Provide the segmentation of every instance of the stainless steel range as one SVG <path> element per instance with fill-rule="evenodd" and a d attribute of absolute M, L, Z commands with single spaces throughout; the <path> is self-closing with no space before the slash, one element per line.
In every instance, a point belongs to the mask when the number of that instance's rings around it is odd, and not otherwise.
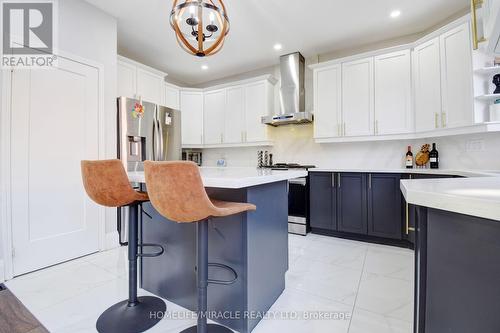
<path fill-rule="evenodd" d="M 310 231 L 309 216 L 309 176 L 289 180 L 288 205 L 289 205 L 288 226 L 289 233 L 301 235 L 305 235 Z M 310 165 L 304 165 L 288 163 L 279 163 L 274 165 L 265 167 L 275 170 L 306 169 L 314 168 L 316 166 Z"/>

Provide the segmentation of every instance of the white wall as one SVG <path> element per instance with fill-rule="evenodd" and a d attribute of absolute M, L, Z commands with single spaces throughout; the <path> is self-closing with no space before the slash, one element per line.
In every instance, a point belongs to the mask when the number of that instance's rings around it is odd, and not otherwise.
<path fill-rule="evenodd" d="M 436 142 L 440 155 L 440 167 L 446 169 L 500 169 L 500 133 L 493 133 L 477 135 L 458 136 L 423 140 L 413 140 L 349 143 L 339 143 L 317 144 L 313 142 L 313 125 L 291 125 L 271 129 L 271 136 L 275 143 L 273 147 L 261 147 L 210 149 L 203 149 L 203 166 L 215 166 L 218 159 L 225 158 L 230 166 L 257 166 L 257 151 L 266 150 L 273 154 L 274 162 L 291 162 L 314 165 L 325 168 L 373 168 L 377 169 L 396 168 L 402 168 L 407 146 L 412 145 L 414 153 L 419 150 L 422 144 Z M 471 140 L 482 140 L 484 144 L 484 150 L 479 152 L 466 152 L 466 143 Z"/>
<path fill-rule="evenodd" d="M 117 44 L 117 23 L 115 18 L 82 0 L 65 0 L 59 2 L 59 48 L 63 51 L 104 64 L 105 129 L 105 139 L 106 145 L 105 152 L 106 158 L 116 158 L 116 110 Z M 116 209 L 106 209 L 106 232 L 116 230 Z"/>

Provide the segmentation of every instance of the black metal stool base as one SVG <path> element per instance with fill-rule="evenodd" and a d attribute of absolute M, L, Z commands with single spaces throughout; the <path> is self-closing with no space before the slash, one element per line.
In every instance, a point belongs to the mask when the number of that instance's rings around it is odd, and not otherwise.
<path fill-rule="evenodd" d="M 234 332 L 230 329 L 220 325 L 214 324 L 208 324 L 207 327 L 207 333 L 232 333 Z M 192 326 L 180 332 L 181 333 L 197 333 L 198 331 L 198 327 L 196 326 Z"/>
<path fill-rule="evenodd" d="M 162 299 L 150 296 L 146 296 L 142 297 L 138 297 L 138 303 L 134 306 L 129 307 L 127 300 L 117 303 L 106 310 L 98 319 L 96 324 L 96 328 L 99 333 L 138 333 L 146 331 L 157 324 L 162 319 L 166 309 L 166 304 Z"/>

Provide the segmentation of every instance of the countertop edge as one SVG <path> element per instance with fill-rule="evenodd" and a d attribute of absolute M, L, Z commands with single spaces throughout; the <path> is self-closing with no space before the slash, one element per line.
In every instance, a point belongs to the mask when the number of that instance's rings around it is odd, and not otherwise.
<path fill-rule="evenodd" d="M 440 192 L 437 190 L 418 190 L 410 188 L 412 184 L 421 184 L 424 180 L 401 180 L 400 185 L 400 189 L 407 203 L 414 205 L 452 212 L 491 220 L 500 221 L 500 206 L 499 202 L 500 198 L 495 199 L 479 198 L 463 195 Z M 466 188 L 468 184 L 461 185 L 457 184 L 457 189 L 461 186 Z M 459 181 L 459 184 L 461 179 L 454 179 L 453 181 Z M 443 180 L 448 182 L 453 180 Z"/>

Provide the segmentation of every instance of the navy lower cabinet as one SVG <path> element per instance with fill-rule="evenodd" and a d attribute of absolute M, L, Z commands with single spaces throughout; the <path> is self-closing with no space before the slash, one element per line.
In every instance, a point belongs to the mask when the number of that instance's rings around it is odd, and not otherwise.
<path fill-rule="evenodd" d="M 337 198 L 337 192 L 335 180 L 337 174 L 328 172 L 315 172 L 310 174 L 310 222 L 311 228 L 329 231 L 337 231 L 337 206 L 336 202 Z"/>
<path fill-rule="evenodd" d="M 500 222 L 424 207 L 416 207 L 417 227 L 415 254 L 415 294 L 414 333 L 500 333 L 500 290 L 498 286 L 500 279 Z"/>
<path fill-rule="evenodd" d="M 402 240 L 402 230 L 403 226 L 401 222 L 402 213 L 401 212 L 401 206 L 402 196 L 400 188 L 400 182 L 401 176 L 398 174 L 385 174 L 376 173 L 368 175 L 368 235 L 379 237 Z"/>
<path fill-rule="evenodd" d="M 367 174 L 359 173 L 339 173 L 337 176 L 337 192 L 338 198 L 337 202 L 338 216 L 337 227 L 338 225 L 338 231 L 359 234 L 367 234 L 368 229 L 367 224 Z"/>

